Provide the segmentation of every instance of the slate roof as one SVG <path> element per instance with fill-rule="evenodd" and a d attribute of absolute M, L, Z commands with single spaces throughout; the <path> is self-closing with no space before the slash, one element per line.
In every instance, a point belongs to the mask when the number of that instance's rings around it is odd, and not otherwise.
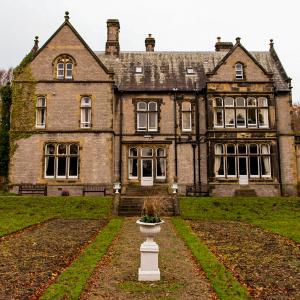
<path fill-rule="evenodd" d="M 99 59 L 108 69 L 112 69 L 115 73 L 116 86 L 121 90 L 128 91 L 167 91 L 177 87 L 178 90 L 187 91 L 193 90 L 196 86 L 200 90 L 206 86 L 206 74 L 212 71 L 227 53 L 227 52 L 170 52 L 147 52 L 121 52 L 118 58 L 106 55 L 104 52 L 95 52 Z M 285 72 L 277 56 L 268 51 L 263 52 L 250 52 L 261 65 L 269 72 L 273 72 L 274 83 L 278 91 L 286 91 L 290 90 L 289 83 Z M 135 74 L 135 66 L 143 66 L 143 74 Z M 187 75 L 186 70 L 189 66 L 195 70 L 195 75 Z"/>

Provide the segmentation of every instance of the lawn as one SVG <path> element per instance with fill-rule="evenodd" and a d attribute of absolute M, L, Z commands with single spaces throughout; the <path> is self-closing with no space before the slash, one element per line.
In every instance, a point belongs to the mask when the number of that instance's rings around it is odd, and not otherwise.
<path fill-rule="evenodd" d="M 181 217 L 185 219 L 198 220 L 223 220 L 244 221 L 256 225 L 273 232 L 289 238 L 299 243 L 300 243 L 300 198 L 294 197 L 285 197 L 263 198 L 258 197 L 252 198 L 213 198 L 209 197 L 197 198 L 192 197 L 188 198 L 181 198 L 180 201 Z"/>
<path fill-rule="evenodd" d="M 37 196 L 33 197 L 28 197 L 24 196 L 20 197 L 0 197 L 0 237 L 27 227 L 53 218 L 68 219 L 98 219 L 107 218 L 111 211 L 112 199 L 107 197 L 41 197 Z"/>

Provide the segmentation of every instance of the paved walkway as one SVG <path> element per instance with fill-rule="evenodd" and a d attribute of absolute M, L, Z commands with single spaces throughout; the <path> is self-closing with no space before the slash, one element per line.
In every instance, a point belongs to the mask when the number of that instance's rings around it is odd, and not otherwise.
<path fill-rule="evenodd" d="M 162 230 L 156 240 L 160 247 L 160 267 L 162 279 L 160 282 L 146 283 L 137 282 L 137 273 L 139 265 L 139 248 L 143 239 L 139 231 L 139 227 L 135 224 L 136 218 L 126 218 L 125 220 L 118 239 L 113 243 L 108 254 L 100 263 L 88 284 L 85 292 L 82 296 L 82 299 L 185 299 L 217 299 L 202 271 L 193 260 L 191 254 L 181 239 L 176 234 L 169 220 L 162 226 Z"/>

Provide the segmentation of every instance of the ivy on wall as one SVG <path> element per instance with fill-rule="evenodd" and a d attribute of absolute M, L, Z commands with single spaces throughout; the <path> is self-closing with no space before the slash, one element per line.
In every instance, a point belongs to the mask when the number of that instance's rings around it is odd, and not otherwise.
<path fill-rule="evenodd" d="M 0 137 L 0 176 L 2 176 L 7 177 L 8 173 L 9 157 L 9 141 L 10 119 L 10 109 L 12 101 L 12 89 L 10 85 L 6 85 L 0 89 L 0 95 L 2 100 L 1 111 Z"/>

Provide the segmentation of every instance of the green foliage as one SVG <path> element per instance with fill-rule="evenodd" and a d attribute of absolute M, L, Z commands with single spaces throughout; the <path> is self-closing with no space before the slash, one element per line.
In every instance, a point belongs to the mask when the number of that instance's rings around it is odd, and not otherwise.
<path fill-rule="evenodd" d="M 17 77 L 22 74 L 24 70 L 33 59 L 35 55 L 33 52 L 29 52 L 23 59 L 19 65 L 14 69 L 14 77 Z"/>
<path fill-rule="evenodd" d="M 152 216 L 148 215 L 143 215 L 140 220 L 141 222 L 148 223 L 157 223 L 161 222 L 161 221 L 160 217 L 156 215 Z"/>
<path fill-rule="evenodd" d="M 268 198 L 264 197 L 240 198 L 211 198 L 207 197 L 203 198 L 187 198 L 181 198 L 180 200 L 181 216 L 186 219 L 207 220 L 224 220 L 245 221 L 259 226 L 263 228 L 287 237 L 297 242 L 300 242 L 300 198 L 294 197 L 272 197 Z"/>
<path fill-rule="evenodd" d="M 60 299 L 79 299 L 81 293 L 98 262 L 103 256 L 106 253 L 109 246 L 119 231 L 123 222 L 122 219 L 112 219 L 108 225 L 98 234 L 94 242 L 87 247 L 71 265 L 71 266 L 64 271 L 58 278 L 56 282 L 49 287 L 42 296 L 41 299 L 47 300 Z"/>
<path fill-rule="evenodd" d="M 172 218 L 172 222 L 175 226 L 180 235 L 184 240 L 203 269 L 208 279 L 209 279 L 219 298 L 220 299 L 228 300 L 239 299 L 250 299 L 247 289 L 240 284 L 226 269 L 216 258 L 206 245 L 200 240 L 186 223 L 186 222 L 181 219 L 177 218 Z"/>
<path fill-rule="evenodd" d="M 6 178 L 8 174 L 9 156 L 9 141 L 10 119 L 10 110 L 12 99 L 12 91 L 11 87 L 9 85 L 2 87 L 0 90 L 0 95 L 2 100 L 1 111 L 1 116 L 0 139 L 0 176 L 5 176 Z"/>
<path fill-rule="evenodd" d="M 25 196 L 19 197 L 0 197 L 0 237 L 27 227 L 44 221 L 52 218 L 75 219 L 91 219 L 108 218 L 110 215 L 112 203 L 111 198 L 105 197 L 97 198 L 99 197 L 47 197 L 39 196 L 29 197 Z"/>

